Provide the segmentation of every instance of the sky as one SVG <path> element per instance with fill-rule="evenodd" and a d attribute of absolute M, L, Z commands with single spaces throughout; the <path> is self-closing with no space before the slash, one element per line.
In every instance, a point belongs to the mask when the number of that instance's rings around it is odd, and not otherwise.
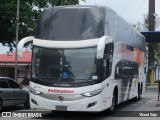
<path fill-rule="evenodd" d="M 0 42 L 0 54 L 4 53 L 8 53 L 6 52 L 9 51 L 9 48 L 5 46 L 3 46 Z"/>
<path fill-rule="evenodd" d="M 111 8 L 115 11 L 125 20 L 129 23 L 132 24 L 143 23 L 143 15 L 148 13 L 148 1 L 150 0 L 86 0 L 86 2 L 84 2 L 80 1 L 80 4 L 85 5 L 99 5 L 106 6 Z M 155 0 L 155 4 L 156 8 L 155 12 L 160 18 L 160 11 L 159 7 L 160 5 L 160 0 Z"/>
<path fill-rule="evenodd" d="M 80 4 L 83 5 L 98 5 L 107 6 L 111 8 L 115 11 L 125 20 L 129 23 L 132 24 L 143 23 L 143 15 L 148 13 L 148 1 L 150 0 L 86 0 L 86 2 L 84 2 L 80 1 Z M 160 4 L 160 0 L 155 0 L 156 9 L 155 12 L 158 16 L 159 18 L 160 16 L 160 10 L 159 8 Z M 9 48 L 5 47 L 3 47 L 0 43 L 0 53 L 7 53 L 5 52 L 9 50 Z M 156 30 L 160 30 L 160 26 L 159 28 Z"/>

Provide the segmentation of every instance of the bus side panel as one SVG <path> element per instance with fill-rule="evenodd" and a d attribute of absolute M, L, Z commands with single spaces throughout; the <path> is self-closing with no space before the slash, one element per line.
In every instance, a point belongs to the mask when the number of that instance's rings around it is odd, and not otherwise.
<path fill-rule="evenodd" d="M 114 82 L 117 84 L 118 88 L 118 103 L 131 99 L 137 96 L 138 90 L 138 84 L 140 84 L 143 93 L 145 85 L 144 59 L 144 55 L 143 52 L 137 49 L 123 43 L 116 43 L 114 48 L 114 56 L 112 70 L 112 78 L 116 80 Z M 123 68 L 127 68 L 126 70 Z M 130 50 L 131 49 L 133 50 Z"/>

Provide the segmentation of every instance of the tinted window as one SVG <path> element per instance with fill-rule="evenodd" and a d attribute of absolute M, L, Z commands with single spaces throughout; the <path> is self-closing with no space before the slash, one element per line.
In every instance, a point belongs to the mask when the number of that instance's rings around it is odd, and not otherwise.
<path fill-rule="evenodd" d="M 33 56 L 36 57 L 34 62 L 33 63 L 33 68 L 34 70 L 32 75 L 34 76 L 32 77 L 42 78 L 52 82 L 55 81 L 59 81 L 59 82 L 64 80 L 66 82 L 80 82 L 86 80 L 95 80 L 95 77 L 97 80 L 97 75 L 93 76 L 96 72 L 96 47 L 87 48 L 67 49 L 53 49 L 41 48 L 37 48 L 35 47 L 34 51 Z"/>
<path fill-rule="evenodd" d="M 97 63 L 96 54 L 97 48 L 95 47 L 83 48 L 63 49 L 54 49 L 38 47 L 34 47 L 33 49 L 32 68 L 32 77 L 34 81 L 35 82 L 39 84 L 50 86 L 62 86 L 64 85 L 77 87 L 75 86 L 84 86 L 93 84 L 99 81 L 99 75 L 97 72 Z"/>
<path fill-rule="evenodd" d="M 0 88 L 9 88 L 7 81 L 4 79 L 0 79 Z"/>
<path fill-rule="evenodd" d="M 41 39 L 52 40 L 83 40 L 88 39 L 99 38 L 103 36 L 104 35 L 105 11 L 103 8 L 91 7 L 79 8 L 77 7 L 73 8 L 57 7 L 53 7 L 55 8 L 51 8 L 44 11 L 41 16 L 38 23 L 35 34 L 35 38 Z"/>
<path fill-rule="evenodd" d="M 111 74 L 112 66 L 113 52 L 113 43 L 108 43 L 110 44 L 106 44 L 105 47 L 104 53 L 103 66 L 103 73 L 104 73 L 103 77 L 104 79 L 108 78 Z"/>
<path fill-rule="evenodd" d="M 17 83 L 12 80 L 7 79 L 8 82 L 10 86 L 10 88 L 20 88 L 20 87 Z"/>

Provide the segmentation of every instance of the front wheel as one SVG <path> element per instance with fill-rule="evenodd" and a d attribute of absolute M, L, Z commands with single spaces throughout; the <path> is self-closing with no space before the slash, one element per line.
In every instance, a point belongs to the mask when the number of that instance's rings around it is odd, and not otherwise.
<path fill-rule="evenodd" d="M 108 111 L 111 115 L 114 111 L 116 111 L 117 102 L 116 93 L 114 92 L 112 99 L 112 104 Z"/>

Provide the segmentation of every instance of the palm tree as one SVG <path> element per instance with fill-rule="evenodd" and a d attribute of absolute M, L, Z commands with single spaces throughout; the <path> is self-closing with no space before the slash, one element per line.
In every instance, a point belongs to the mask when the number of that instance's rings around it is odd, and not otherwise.
<path fill-rule="evenodd" d="M 156 61 L 160 62 L 159 59 L 156 58 L 160 58 L 160 54 L 156 54 L 159 53 L 160 53 L 160 43 L 150 43 L 148 44 L 147 42 L 148 49 L 149 47 L 148 56 L 148 67 L 153 66 L 155 62 Z M 144 16 L 143 14 L 144 21 L 143 25 L 141 22 L 140 24 L 142 25 L 138 27 L 142 30 L 143 27 L 143 30 L 148 31 L 149 29 L 149 14 L 145 14 Z M 155 30 L 160 24 L 160 16 L 159 18 L 157 14 L 153 15 L 155 16 L 154 25 Z M 151 71 L 149 68 L 148 71 L 147 76 L 149 82 L 150 80 L 150 76 L 149 78 Z M 153 56 L 155 57 L 152 57 Z"/>
<path fill-rule="evenodd" d="M 143 25 L 142 26 L 142 27 L 140 25 L 141 30 L 142 28 L 143 26 L 143 29 L 148 31 L 149 27 L 149 15 L 148 14 L 144 14 L 143 17 L 144 18 L 144 22 L 139 24 Z M 155 19 L 154 24 L 156 29 L 160 24 L 160 16 L 159 18 L 157 14 L 155 14 Z"/>

